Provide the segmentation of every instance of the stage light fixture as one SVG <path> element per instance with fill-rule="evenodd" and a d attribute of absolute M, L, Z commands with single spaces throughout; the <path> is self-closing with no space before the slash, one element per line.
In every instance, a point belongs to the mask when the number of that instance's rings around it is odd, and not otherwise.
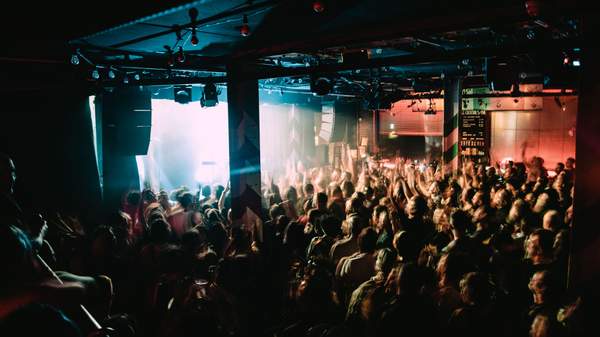
<path fill-rule="evenodd" d="M 317 78 L 311 78 L 310 89 L 312 92 L 319 96 L 324 96 L 328 94 L 329 94 L 333 87 L 331 80 L 325 77 L 319 77 Z"/>
<path fill-rule="evenodd" d="M 184 63 L 185 61 L 185 55 L 182 47 L 180 46 L 178 51 L 177 54 L 176 60 L 180 63 Z"/>
<path fill-rule="evenodd" d="M 109 69 L 108 72 L 108 76 L 110 79 L 114 79 L 116 77 L 115 73 L 113 69 Z"/>
<path fill-rule="evenodd" d="M 246 37 L 250 35 L 250 28 L 248 22 L 248 18 L 246 14 L 244 14 L 243 19 L 243 23 L 241 27 L 240 28 L 240 32 L 241 36 Z"/>
<path fill-rule="evenodd" d="M 140 75 L 136 73 L 134 76 L 134 79 L 137 81 L 141 80 L 140 79 Z"/>
<path fill-rule="evenodd" d="M 189 103 L 192 99 L 192 90 L 191 86 L 175 86 L 174 89 L 174 98 L 175 102 L 177 102 L 181 104 L 185 104 Z"/>
<path fill-rule="evenodd" d="M 123 82 L 124 84 L 128 84 L 129 82 L 129 78 L 126 74 L 123 78 Z"/>
<path fill-rule="evenodd" d="M 190 40 L 192 45 L 194 46 L 198 45 L 199 41 L 196 31 L 196 27 L 193 27 L 192 30 L 191 40 Z"/>
<path fill-rule="evenodd" d="M 80 60 L 78 55 L 77 54 L 73 54 L 70 59 L 70 63 L 73 65 L 78 65 L 80 64 Z"/>
<path fill-rule="evenodd" d="M 325 7 L 322 1 L 314 1 L 312 5 L 313 10 L 317 13 L 320 13 L 324 11 Z"/>
<path fill-rule="evenodd" d="M 100 76 L 98 69 L 95 68 L 92 72 L 91 75 L 93 79 L 97 80 L 101 77 Z"/>
<path fill-rule="evenodd" d="M 208 83 L 204 86 L 202 96 L 200 100 L 201 106 L 204 107 L 213 107 L 217 105 L 218 103 L 218 97 L 219 91 L 214 83 Z"/>

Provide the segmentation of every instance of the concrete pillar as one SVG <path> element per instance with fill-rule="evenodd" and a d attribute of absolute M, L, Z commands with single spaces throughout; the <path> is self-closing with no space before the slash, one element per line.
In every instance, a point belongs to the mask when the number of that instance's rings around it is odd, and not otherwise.
<path fill-rule="evenodd" d="M 232 220 L 237 223 L 245 216 L 261 216 L 262 211 L 261 196 L 260 136 L 259 124 L 258 85 L 258 80 L 241 78 L 239 68 L 229 67 L 228 72 L 229 81 L 227 85 L 230 169 Z"/>
<path fill-rule="evenodd" d="M 600 92 L 600 48 L 594 35 L 600 27 L 597 19 L 590 16 L 588 21 L 583 17 L 584 37 L 585 44 L 582 48 L 580 92 L 576 132 L 576 170 L 573 231 L 570 271 L 570 287 L 576 289 L 589 288 L 600 294 L 597 283 L 600 279 L 600 224 L 598 219 L 600 207 L 600 111 L 598 104 Z"/>
<path fill-rule="evenodd" d="M 457 172 L 459 165 L 459 126 L 459 117 L 461 105 L 462 82 L 461 78 L 454 77 L 446 79 L 444 85 L 444 121 L 443 146 L 442 146 L 444 174 L 451 174 Z"/>

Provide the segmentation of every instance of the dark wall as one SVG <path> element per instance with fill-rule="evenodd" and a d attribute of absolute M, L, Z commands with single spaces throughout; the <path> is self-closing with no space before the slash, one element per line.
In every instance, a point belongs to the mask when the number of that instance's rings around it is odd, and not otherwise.
<path fill-rule="evenodd" d="M 21 205 L 26 209 L 49 211 L 58 209 L 71 211 L 84 215 L 93 215 L 100 203 L 100 189 L 93 144 L 93 137 L 87 92 L 74 89 L 82 87 L 75 85 L 62 85 L 50 87 L 43 87 L 32 84 L 26 88 L 13 89 L 9 87 L 3 87 L 0 93 L 1 118 L 0 123 L 0 151 L 5 152 L 13 158 L 17 171 L 16 196 Z"/>

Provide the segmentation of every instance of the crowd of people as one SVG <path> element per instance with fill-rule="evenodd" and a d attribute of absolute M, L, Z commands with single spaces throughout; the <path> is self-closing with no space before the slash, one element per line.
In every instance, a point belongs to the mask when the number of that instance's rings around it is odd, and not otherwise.
<path fill-rule="evenodd" d="M 382 163 L 366 162 L 341 169 L 323 167 L 299 171 L 277 183 L 266 182 L 263 187 L 264 211 L 251 217 L 232 213 L 230 186 L 203 186 L 195 193 L 184 188 L 173 191 L 128 191 L 121 208 L 105 218 L 98 227 L 80 223 L 77 218 L 57 214 L 50 216 L 25 216 L 11 196 L 15 176 L 13 163 L 5 156 L 0 164 L 3 202 L 0 232 L 0 262 L 6 275 L 0 279 L 0 335 L 7 336 L 18 330 L 38 335 L 80 336 L 91 331 L 98 335 L 177 337 L 182 336 L 382 336 L 405 335 L 436 336 L 587 336 L 586 299 L 567 288 L 575 170 L 574 158 L 558 164 L 550 178 L 541 158 L 487 167 L 465 160 L 456 172 L 446 171 L 434 162 L 424 166 L 399 158 Z"/>

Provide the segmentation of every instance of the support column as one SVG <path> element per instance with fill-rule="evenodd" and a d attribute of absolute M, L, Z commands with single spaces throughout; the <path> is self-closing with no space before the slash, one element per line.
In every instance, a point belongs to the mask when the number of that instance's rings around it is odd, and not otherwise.
<path fill-rule="evenodd" d="M 444 174 L 452 174 L 457 172 L 459 165 L 459 148 L 458 150 L 459 132 L 458 128 L 459 122 L 459 116 L 461 105 L 462 79 L 457 77 L 447 79 L 444 84 L 444 118 L 443 149 L 443 162 Z"/>
<path fill-rule="evenodd" d="M 258 81 L 254 79 L 242 79 L 239 68 L 229 67 L 228 72 L 229 81 L 227 85 L 228 116 L 229 132 L 230 177 L 231 185 L 231 213 L 234 224 L 240 224 L 243 217 L 247 220 L 255 216 L 261 217 L 262 210 L 261 197 L 260 135 L 259 126 Z"/>
<path fill-rule="evenodd" d="M 598 103 L 600 95 L 600 47 L 594 42 L 596 37 L 595 33 L 600 26 L 596 18 L 592 14 L 583 18 L 584 36 L 585 44 L 582 48 L 580 92 L 576 132 L 576 173 L 574 203 L 574 218 L 572 232 L 572 241 L 570 271 L 570 288 L 580 290 L 584 289 L 593 291 L 600 299 L 600 291 L 597 286 L 600 279 L 600 227 L 598 223 L 598 211 L 600 207 L 600 117 Z"/>

